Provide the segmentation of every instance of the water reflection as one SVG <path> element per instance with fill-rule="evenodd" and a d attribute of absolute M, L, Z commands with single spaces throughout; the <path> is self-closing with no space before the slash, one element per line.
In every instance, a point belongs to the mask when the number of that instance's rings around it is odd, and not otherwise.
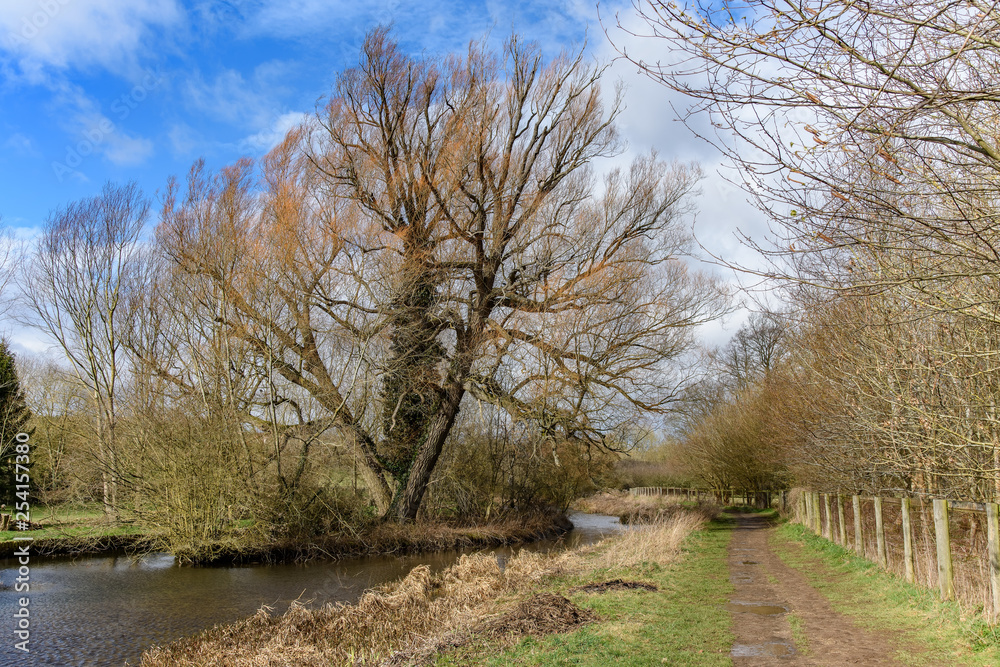
<path fill-rule="evenodd" d="M 281 613 L 295 599 L 317 605 L 333 601 L 355 601 L 367 588 L 402 577 L 417 564 L 425 563 L 435 570 L 448 565 L 468 550 L 394 557 L 373 557 L 314 564 L 205 568 L 178 568 L 169 554 L 153 554 L 137 559 L 121 556 L 75 559 L 32 559 L 30 587 L 31 653 L 27 656 L 13 648 L 13 613 L 21 595 L 5 587 L 0 592 L 0 615 L 9 630 L 0 644 L 0 665 L 92 666 L 135 664 L 144 649 L 255 613 L 264 604 Z M 536 542 L 523 548 L 542 551 L 592 543 L 621 529 L 616 518 L 576 513 L 570 516 L 575 528 L 561 540 Z M 0 560 L 0 582 L 9 586 L 17 575 L 16 561 Z M 491 549 L 505 558 L 518 549 Z"/>

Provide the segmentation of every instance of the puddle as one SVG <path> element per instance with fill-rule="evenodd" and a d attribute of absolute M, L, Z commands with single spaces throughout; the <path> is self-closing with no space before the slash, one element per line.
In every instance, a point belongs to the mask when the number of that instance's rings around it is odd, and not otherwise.
<path fill-rule="evenodd" d="M 742 565 L 756 565 L 760 563 L 758 561 L 746 560 L 745 560 L 743 562 L 742 560 Z"/>
<path fill-rule="evenodd" d="M 790 643 L 780 642 L 771 642 L 760 644 L 734 644 L 731 650 L 731 657 L 735 658 L 746 657 L 789 657 L 795 654 L 795 649 Z"/>
<path fill-rule="evenodd" d="M 765 616 L 775 616 L 787 613 L 787 607 L 773 604 L 736 601 L 732 601 L 724 606 L 729 611 L 739 613 L 750 613 Z"/>

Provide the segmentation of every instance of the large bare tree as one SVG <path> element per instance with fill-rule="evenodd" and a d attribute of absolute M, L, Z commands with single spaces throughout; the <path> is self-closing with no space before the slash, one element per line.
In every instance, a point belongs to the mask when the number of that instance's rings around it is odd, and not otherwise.
<path fill-rule="evenodd" d="M 213 281 L 226 296 L 228 310 L 218 315 L 233 337 L 250 344 L 286 385 L 305 389 L 363 465 L 369 491 L 382 512 L 401 520 L 413 520 L 461 407 L 470 399 L 494 406 L 540 432 L 551 456 L 566 442 L 579 447 L 613 447 L 612 434 L 642 413 L 663 413 L 675 400 L 680 379 L 670 364 L 690 349 L 694 327 L 721 313 L 725 302 L 716 283 L 689 267 L 690 238 L 682 222 L 698 170 L 645 157 L 596 181 L 593 162 L 617 152 L 616 105 L 606 110 L 599 86 L 601 70 L 572 55 L 545 61 L 537 48 L 512 38 L 499 55 L 474 44 L 466 55 L 439 60 L 408 57 L 382 29 L 367 38 L 359 65 L 345 72 L 318 118 L 292 134 L 261 163 L 260 196 L 253 197 L 246 168 L 234 166 L 210 178 L 195 170 L 184 196 L 170 195 L 158 233 L 160 247 L 181 270 Z"/>

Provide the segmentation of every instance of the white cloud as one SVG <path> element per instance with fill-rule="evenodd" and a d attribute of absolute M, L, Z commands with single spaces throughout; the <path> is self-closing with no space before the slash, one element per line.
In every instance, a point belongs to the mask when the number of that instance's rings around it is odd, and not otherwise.
<path fill-rule="evenodd" d="M 432 54 L 461 50 L 472 40 L 480 39 L 489 32 L 491 40 L 502 40 L 514 29 L 527 39 L 539 41 L 547 52 L 581 40 L 587 22 L 596 15 L 596 4 L 587 0 L 540 0 L 513 2 L 490 0 L 472 3 L 461 0 L 376 0 L 372 2 L 352 2 L 324 0 L 246 0 L 239 5 L 245 21 L 244 32 L 247 36 L 265 35 L 285 39 L 302 39 L 322 42 L 324 49 L 340 49 L 339 55 L 349 63 L 356 59 L 358 47 L 367 31 L 379 24 L 392 26 L 396 37 L 409 48 L 416 47 Z"/>
<path fill-rule="evenodd" d="M 215 76 L 210 82 L 199 72 L 192 74 L 185 83 L 186 100 L 189 107 L 212 118 L 244 127 L 257 128 L 267 127 L 274 115 L 272 109 L 275 102 L 269 91 L 255 80 L 247 81 L 240 72 L 228 68 Z"/>
<path fill-rule="evenodd" d="M 187 157 L 197 150 L 203 144 L 203 139 L 195 130 L 185 123 L 179 123 L 171 126 L 168 135 L 174 155 L 180 157 Z"/>
<path fill-rule="evenodd" d="M 289 130 L 297 126 L 310 117 L 310 114 L 299 112 L 289 112 L 281 115 L 273 122 L 269 128 L 245 138 L 240 143 L 241 150 L 256 152 L 266 152 L 281 142 Z"/>
<path fill-rule="evenodd" d="M 250 21 L 248 29 L 259 33 L 277 36 L 291 37 L 326 30 L 333 26 L 342 28 L 357 22 L 382 6 L 399 5 L 393 0 L 372 3 L 345 1 L 317 0 L 262 0 Z"/>
<path fill-rule="evenodd" d="M 55 104 L 60 110 L 59 123 L 66 133 L 68 138 L 66 145 L 55 157 L 51 165 L 59 182 L 67 178 L 83 181 L 87 181 L 85 164 L 99 155 L 118 166 L 134 166 L 143 163 L 153 155 L 154 147 L 153 142 L 126 130 L 124 124 L 136 108 L 147 102 L 151 91 L 159 84 L 160 78 L 151 73 L 144 84 L 137 85 L 111 103 L 108 110 L 115 118 L 109 117 L 104 111 L 101 104 L 92 99 L 82 88 L 63 79 L 56 79 L 49 85 L 55 94 Z"/>
<path fill-rule="evenodd" d="M 4 0 L 0 7 L 0 49 L 13 56 L 19 63 L 22 75 L 35 83 L 43 79 L 46 68 L 64 69 L 100 66 L 112 71 L 122 72 L 134 67 L 136 55 L 150 46 L 149 36 L 152 28 L 174 26 L 183 20 L 183 12 L 177 0 Z"/>
<path fill-rule="evenodd" d="M 58 356 L 53 353 L 53 342 L 49 340 L 41 333 L 31 329 L 20 327 L 15 330 L 7 334 L 9 344 L 10 342 L 15 353 L 19 352 L 46 357 L 56 358 Z"/>
<path fill-rule="evenodd" d="M 619 119 L 619 127 L 630 148 L 619 160 L 626 161 L 655 148 L 661 158 L 700 163 L 705 175 L 695 202 L 697 212 L 693 230 L 702 248 L 702 267 L 714 273 L 731 286 L 741 308 L 724 321 L 714 322 L 701 328 L 699 338 L 709 345 L 722 345 L 747 318 L 747 310 L 769 300 L 770 285 L 752 273 L 734 270 L 730 265 L 761 271 L 766 269 L 766 259 L 740 240 L 739 234 L 745 234 L 766 247 L 769 233 L 768 216 L 748 202 L 749 194 L 731 181 L 741 182 L 742 178 L 725 159 L 718 150 L 701 137 L 713 137 L 714 130 L 706 113 L 678 122 L 678 114 L 684 114 L 692 103 L 691 99 L 650 78 L 633 61 L 666 64 L 678 56 L 671 53 L 667 41 L 657 38 L 640 38 L 628 33 L 645 34 L 650 29 L 639 18 L 630 2 L 617 2 L 612 4 L 602 3 L 600 10 L 603 26 L 614 44 L 602 33 L 590 35 L 592 51 L 601 62 L 613 62 L 604 78 L 606 94 L 612 93 L 612 81 L 621 81 L 626 87 L 625 106 Z M 614 45 L 627 47 L 630 60 L 621 57 Z"/>
<path fill-rule="evenodd" d="M 13 133 L 4 143 L 4 147 L 12 151 L 16 154 L 23 157 L 37 157 L 41 155 L 31 139 L 25 135 L 20 133 Z"/>
<path fill-rule="evenodd" d="M 491 21 L 497 26 L 493 33 L 502 39 L 507 37 L 512 29 L 517 31 L 521 38 L 538 42 L 547 53 L 554 53 L 563 48 L 578 48 L 583 46 L 583 40 L 588 24 L 596 26 L 597 12 L 596 3 L 585 0 L 547 0 L 540 2 L 511 3 L 500 0 L 487 0 L 486 5 Z M 600 35 L 590 35 L 591 40 L 596 38 Z"/>
<path fill-rule="evenodd" d="M 120 166 L 135 166 L 143 163 L 154 154 L 154 146 L 152 141 L 143 137 L 133 136 L 120 131 L 108 136 L 105 146 L 102 151 L 105 157 L 114 164 Z"/>
<path fill-rule="evenodd" d="M 32 240 L 38 236 L 41 232 L 41 226 L 27 226 L 19 225 L 17 226 L 10 226 L 8 228 L 16 241 L 23 241 Z M 17 219 L 18 223 L 24 220 Z"/>

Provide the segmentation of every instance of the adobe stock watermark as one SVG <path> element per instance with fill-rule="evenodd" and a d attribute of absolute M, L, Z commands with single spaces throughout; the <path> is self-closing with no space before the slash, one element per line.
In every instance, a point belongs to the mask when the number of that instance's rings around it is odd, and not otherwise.
<path fill-rule="evenodd" d="M 36 10 L 22 17 L 20 26 L 6 36 L 6 46 L 11 50 L 19 46 L 23 46 L 40 34 L 61 11 L 67 5 L 73 0 L 39 0 L 36 5 Z"/>
<path fill-rule="evenodd" d="M 26 653 L 30 652 L 29 642 L 30 638 L 30 557 L 29 548 L 32 537 L 25 535 L 18 535 L 13 538 L 15 542 L 23 543 L 15 549 L 13 554 L 19 564 L 13 590 L 22 596 L 17 598 L 13 615 L 15 640 L 14 645 L 16 650 Z M 14 480 L 15 498 L 14 526 L 17 531 L 27 531 L 30 527 L 30 460 L 29 433 L 20 432 L 16 435 Z"/>
<path fill-rule="evenodd" d="M 103 114 L 100 120 L 93 126 L 83 131 L 80 140 L 65 147 L 65 155 L 62 161 L 54 161 L 51 166 L 59 182 L 62 183 L 66 176 L 75 174 L 86 158 L 94 154 L 102 144 L 119 130 L 115 122 Z M 148 98 L 149 94 L 163 82 L 164 78 L 159 72 L 147 70 L 143 79 L 128 92 L 115 99 L 109 107 L 119 122 L 125 121 L 137 107 Z"/>

